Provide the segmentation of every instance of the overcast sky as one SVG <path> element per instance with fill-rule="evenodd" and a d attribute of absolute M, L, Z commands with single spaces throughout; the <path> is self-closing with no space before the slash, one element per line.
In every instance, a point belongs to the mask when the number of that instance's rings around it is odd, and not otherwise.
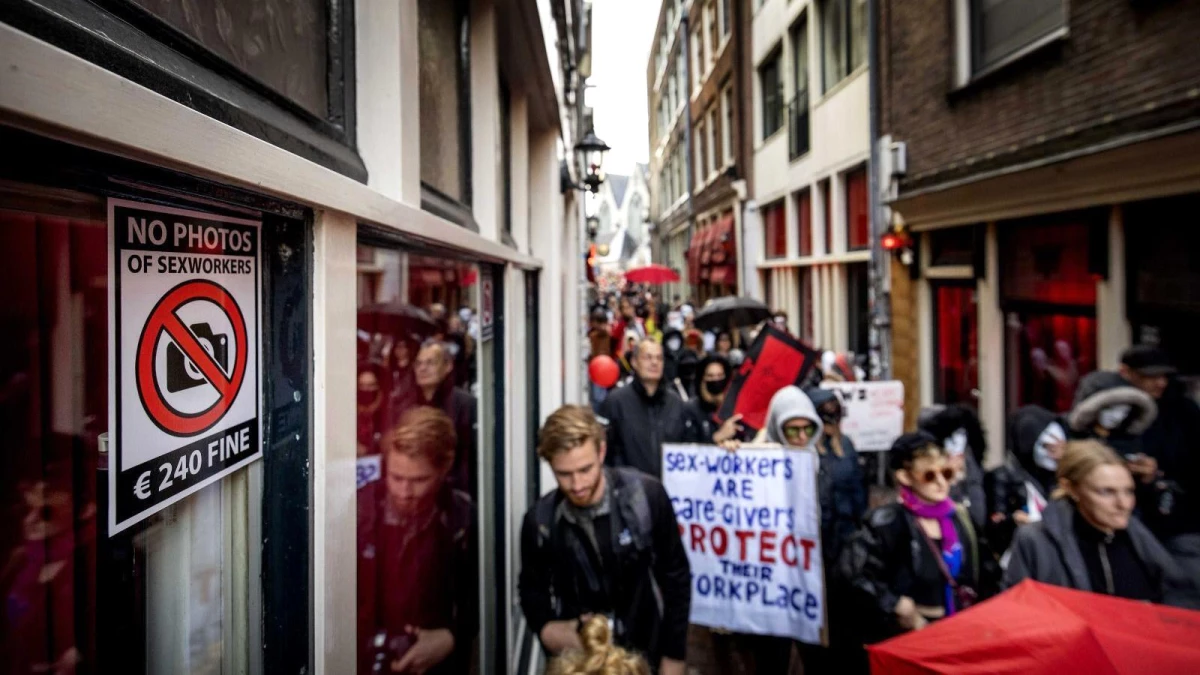
<path fill-rule="evenodd" d="M 620 174 L 631 174 L 633 162 L 648 162 L 648 137 L 646 71 L 649 49 L 661 4 L 660 0 L 593 0 L 593 35 L 592 75 L 588 82 L 593 86 L 585 100 L 593 107 L 596 134 L 612 148 L 605 161 L 604 171 Z"/>

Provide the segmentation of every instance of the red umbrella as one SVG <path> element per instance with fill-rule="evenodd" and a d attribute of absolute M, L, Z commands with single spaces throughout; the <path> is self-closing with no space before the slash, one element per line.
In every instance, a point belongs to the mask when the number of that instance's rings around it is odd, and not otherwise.
<path fill-rule="evenodd" d="M 652 264 L 647 266 L 631 269 L 625 272 L 625 276 L 626 280 L 632 283 L 637 283 L 660 284 L 680 281 L 679 274 L 674 270 L 663 265 L 657 264 Z"/>
<path fill-rule="evenodd" d="M 1084 672 L 1092 675 L 1200 673 L 1200 612 L 1179 609 L 1057 587 L 1028 580 L 1000 595 L 918 632 L 912 632 L 869 647 L 872 675 L 910 675 L 937 673 L 1007 675 L 1061 675 Z"/>

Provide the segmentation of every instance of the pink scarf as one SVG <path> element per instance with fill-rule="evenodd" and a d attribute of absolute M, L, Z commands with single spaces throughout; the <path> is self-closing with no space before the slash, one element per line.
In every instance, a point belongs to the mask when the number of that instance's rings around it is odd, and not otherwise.
<path fill-rule="evenodd" d="M 941 529 L 941 553 L 952 577 L 957 576 L 963 562 L 963 552 L 960 545 L 954 521 L 956 506 L 954 502 L 948 498 L 936 504 L 931 504 L 918 497 L 912 489 L 901 485 L 900 492 L 902 503 L 906 509 L 916 517 L 934 519 L 938 521 Z M 945 591 L 945 604 L 948 615 L 954 615 L 956 607 L 952 588 L 947 584 Z"/>

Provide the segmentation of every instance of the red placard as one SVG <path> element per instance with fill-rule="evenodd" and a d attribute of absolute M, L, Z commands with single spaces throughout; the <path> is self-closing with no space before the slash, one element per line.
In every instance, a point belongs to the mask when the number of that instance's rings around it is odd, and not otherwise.
<path fill-rule="evenodd" d="M 737 371 L 718 415 L 722 421 L 736 414 L 742 415 L 742 424 L 757 430 L 763 427 L 771 398 L 782 388 L 789 385 L 800 385 L 819 359 L 819 354 L 809 346 L 768 324 L 764 328 L 746 354 L 746 359 Z"/>

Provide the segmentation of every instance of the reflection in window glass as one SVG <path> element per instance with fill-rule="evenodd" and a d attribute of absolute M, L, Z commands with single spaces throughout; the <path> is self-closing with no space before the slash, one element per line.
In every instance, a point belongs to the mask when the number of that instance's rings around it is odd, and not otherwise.
<path fill-rule="evenodd" d="M 260 464 L 211 486 L 111 538 L 107 533 L 108 293 L 106 214 L 103 201 L 88 195 L 0 183 L 0 247 L 9 255 L 0 272 L 5 298 L 0 307 L 0 419 L 6 434 L 6 451 L 0 455 L 0 488 L 6 515 L 0 526 L 1 585 L 6 611 L 0 622 L 0 673 L 200 673 L 247 672 L 260 644 L 249 636 L 259 620 L 249 616 L 250 569 L 257 569 L 258 548 L 244 545 L 259 513 L 249 507 Z"/>
<path fill-rule="evenodd" d="M 1009 371 L 1008 398 L 1010 412 L 1024 405 L 1036 404 L 1056 412 L 1068 412 L 1072 407 L 1075 391 L 1080 378 L 1096 369 L 1096 317 L 1051 310 L 1008 312 L 1007 323 L 1007 342 Z"/>
<path fill-rule="evenodd" d="M 468 673 L 478 625 L 476 523 L 478 376 L 475 366 L 481 319 L 477 316 L 479 275 L 476 266 L 394 250 L 363 246 L 359 248 L 358 377 L 358 620 L 360 673 L 389 672 L 389 664 L 405 664 L 404 658 L 418 645 L 436 654 L 434 673 Z"/>

